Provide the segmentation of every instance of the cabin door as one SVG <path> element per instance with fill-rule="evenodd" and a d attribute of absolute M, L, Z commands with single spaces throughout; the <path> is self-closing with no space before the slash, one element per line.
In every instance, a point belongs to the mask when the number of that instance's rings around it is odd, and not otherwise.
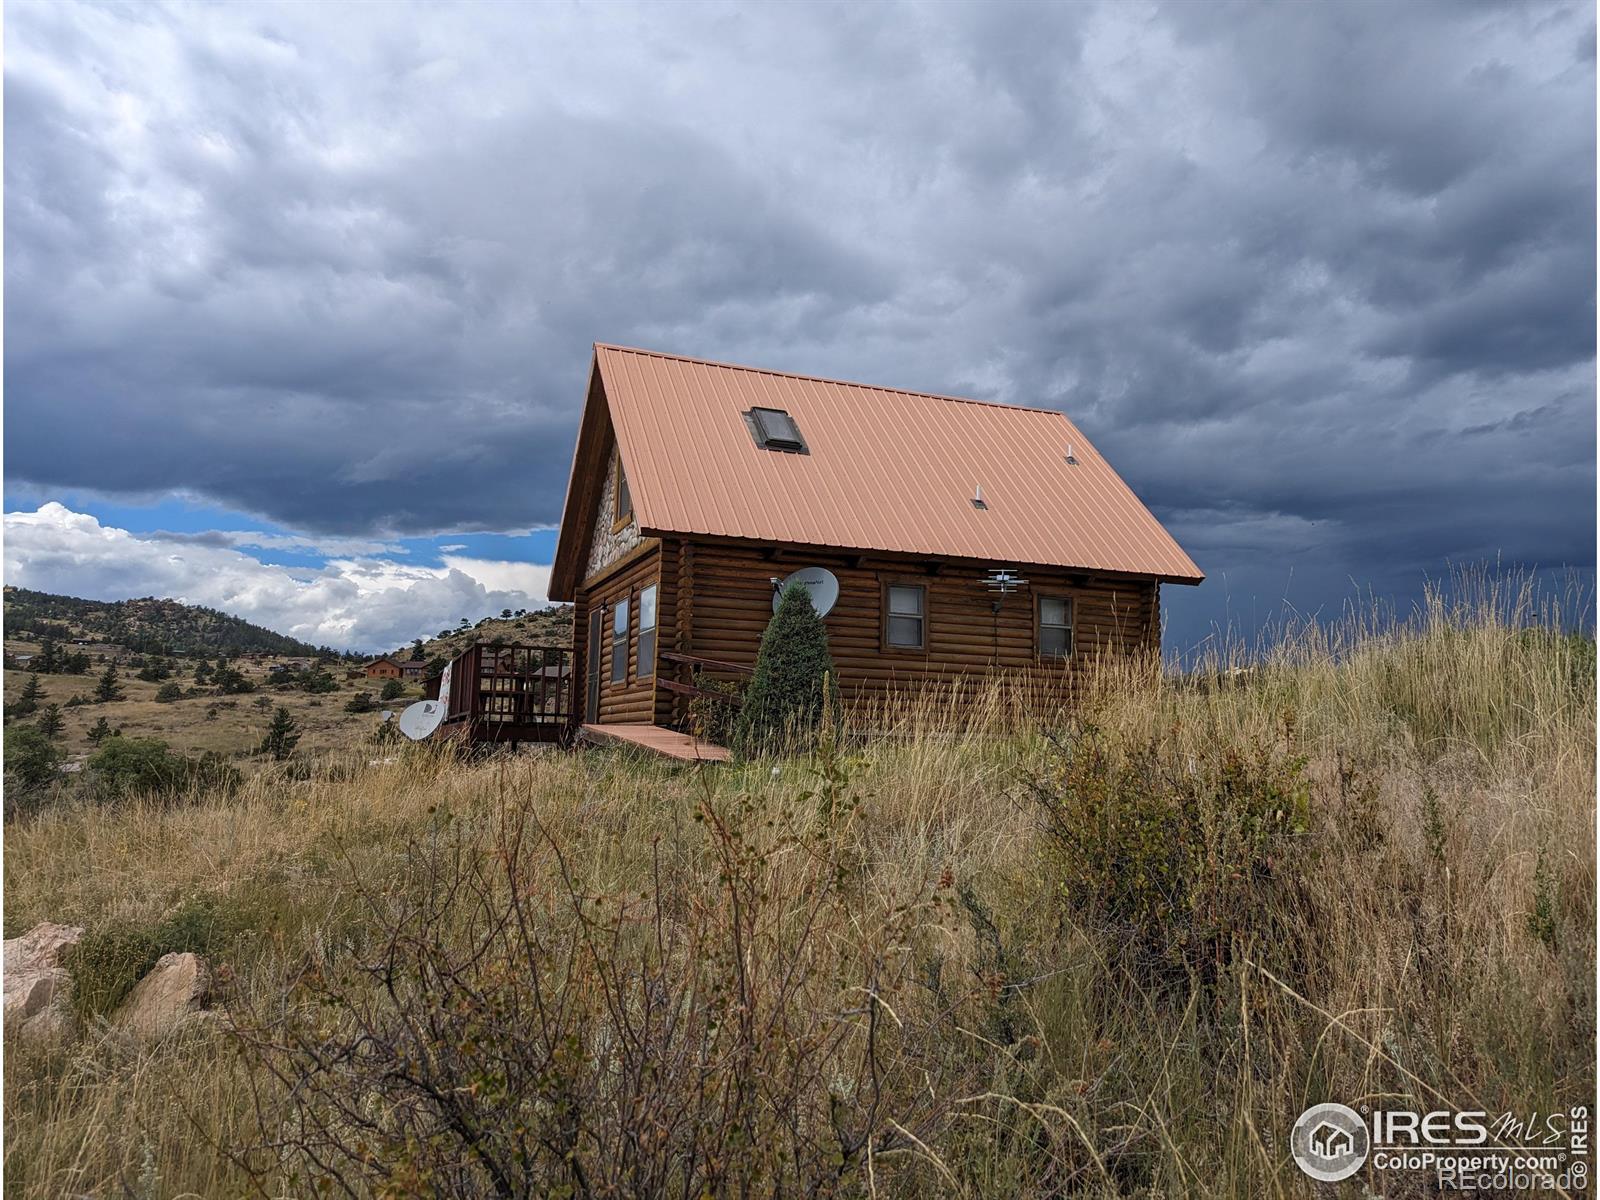
<path fill-rule="evenodd" d="M 586 659 L 586 694 L 585 723 L 598 723 L 602 664 L 603 606 L 598 605 L 591 610 L 589 618 L 588 647 Z"/>

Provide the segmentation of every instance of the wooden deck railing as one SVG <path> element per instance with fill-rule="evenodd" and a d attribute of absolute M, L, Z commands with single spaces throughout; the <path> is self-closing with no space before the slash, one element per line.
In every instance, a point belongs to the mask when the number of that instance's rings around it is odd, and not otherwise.
<path fill-rule="evenodd" d="M 572 648 L 568 647 L 478 644 L 458 655 L 449 666 L 449 694 L 446 700 L 445 724 L 467 722 L 474 740 L 552 740 L 575 724 Z"/>
<path fill-rule="evenodd" d="M 662 651 L 658 657 L 670 669 L 687 673 L 691 679 L 696 678 L 695 672 L 702 670 L 748 675 L 753 673 L 753 667 L 729 661 L 709 658 L 673 651 Z M 693 683 L 670 678 L 665 672 L 657 677 L 657 686 L 672 693 L 693 698 L 699 697 L 717 700 L 728 700 L 728 695 L 700 687 Z"/>

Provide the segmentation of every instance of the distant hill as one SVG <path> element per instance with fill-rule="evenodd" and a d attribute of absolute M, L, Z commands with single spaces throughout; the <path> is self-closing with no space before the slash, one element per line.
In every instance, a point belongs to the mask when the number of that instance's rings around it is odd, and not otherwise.
<path fill-rule="evenodd" d="M 50 594 L 8 586 L 4 588 L 4 627 L 8 637 L 40 639 L 47 636 L 62 641 L 84 638 L 120 645 L 140 654 L 201 655 L 260 653 L 310 657 L 326 650 L 213 609 L 166 599 L 148 598 L 106 602 Z"/>
<path fill-rule="evenodd" d="M 474 624 L 441 630 L 433 637 L 424 639 L 419 656 L 413 645 L 396 648 L 392 656 L 403 660 L 418 656 L 425 659 L 439 657 L 450 659 L 477 642 L 502 643 L 508 645 L 534 645 L 567 646 L 571 644 L 572 605 L 560 605 L 542 609 L 526 610 L 519 615 L 485 618 Z"/>

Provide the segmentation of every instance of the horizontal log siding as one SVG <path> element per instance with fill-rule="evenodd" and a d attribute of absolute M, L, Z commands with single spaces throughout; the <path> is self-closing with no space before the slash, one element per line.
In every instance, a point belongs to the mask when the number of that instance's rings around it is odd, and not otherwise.
<path fill-rule="evenodd" d="M 587 695 L 587 642 L 589 613 L 596 604 L 604 608 L 601 665 L 599 719 L 600 723 L 652 723 L 656 718 L 656 691 L 654 674 L 641 680 L 638 674 L 639 590 L 657 581 L 662 565 L 661 546 L 654 546 L 613 574 L 576 590 L 574 618 L 575 669 L 578 673 L 579 714 L 583 713 Z M 611 657 L 613 644 L 612 611 L 614 604 L 625 595 L 629 600 L 629 639 L 627 679 L 621 683 L 611 683 Z M 666 586 L 658 589 L 657 668 L 659 672 L 659 652 L 671 629 Z"/>
<path fill-rule="evenodd" d="M 659 561 L 658 617 L 656 679 L 669 675 L 669 667 L 660 660 L 660 652 L 675 649 L 675 633 L 679 619 L 679 560 L 681 544 L 667 539 L 662 544 Z M 664 689 L 654 688 L 652 722 L 669 726 L 674 718 L 673 694 Z"/>
<path fill-rule="evenodd" d="M 1075 656 L 1080 659 L 1156 645 L 1159 631 L 1157 584 L 1147 580 L 1088 576 L 1084 586 L 1070 586 L 1067 571 L 1025 569 L 1030 586 L 1003 598 L 998 623 L 990 607 L 996 597 L 981 583 L 989 567 L 946 565 L 935 575 L 919 564 L 864 558 L 856 567 L 840 556 L 796 550 L 773 562 L 754 549 L 701 542 L 680 549 L 678 645 L 696 655 L 752 665 L 771 611 L 771 580 L 809 565 L 824 565 L 838 577 L 841 596 L 826 620 L 832 652 L 846 696 L 865 699 L 893 690 L 961 677 L 981 679 L 994 669 L 1029 672 L 1039 679 L 1069 683 L 1068 665 L 1036 657 L 1034 602 L 1039 592 L 1073 598 Z M 883 585 L 895 580 L 927 587 L 927 624 L 923 651 L 886 650 L 882 642 Z"/>

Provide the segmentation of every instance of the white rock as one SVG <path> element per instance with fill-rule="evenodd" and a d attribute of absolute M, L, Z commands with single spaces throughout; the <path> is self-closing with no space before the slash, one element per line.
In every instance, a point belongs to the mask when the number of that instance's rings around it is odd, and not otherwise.
<path fill-rule="evenodd" d="M 64 950 L 79 941 L 84 932 L 82 927 L 43 922 L 22 936 L 4 941 L 3 1013 L 6 1027 L 29 1037 L 55 1036 L 69 1030 L 74 1023 L 70 1004 L 72 991 L 71 977 L 60 961 Z"/>
<path fill-rule="evenodd" d="M 117 1010 L 112 1019 L 113 1025 L 140 1037 L 159 1038 L 196 1019 L 206 1019 L 204 1009 L 211 996 L 211 973 L 204 959 L 192 952 L 165 954 L 150 972 L 139 981 Z"/>

